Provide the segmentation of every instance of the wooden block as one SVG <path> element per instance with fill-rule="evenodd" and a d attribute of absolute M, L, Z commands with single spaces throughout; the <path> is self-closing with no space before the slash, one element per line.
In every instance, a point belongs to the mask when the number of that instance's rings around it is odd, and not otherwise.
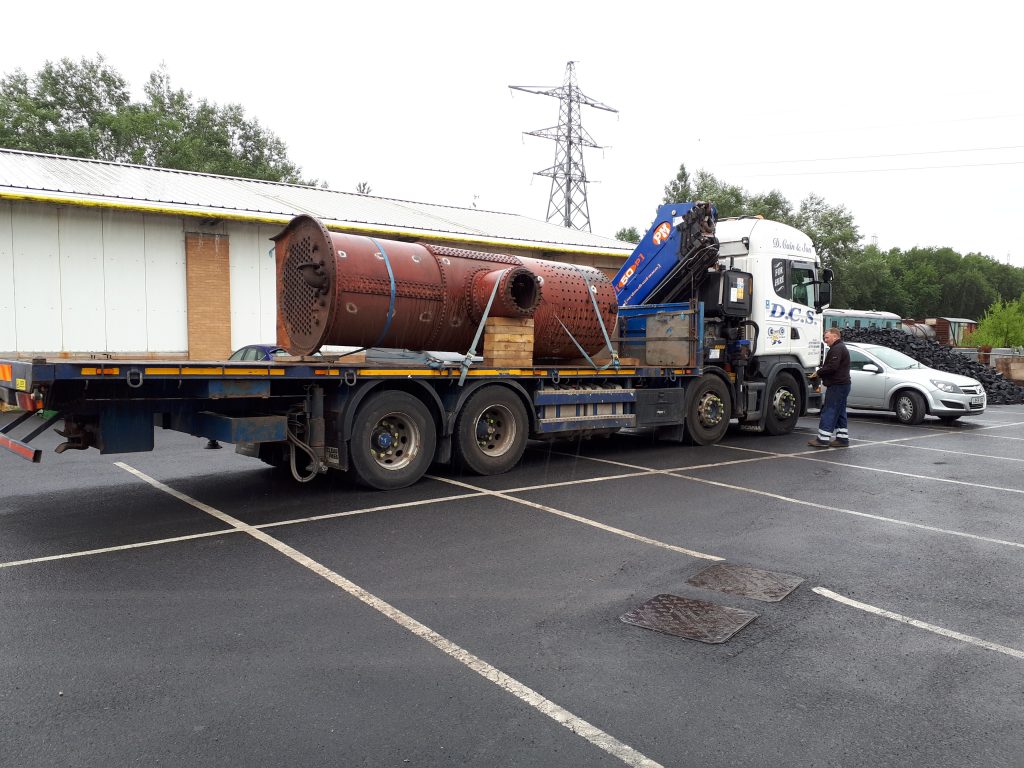
<path fill-rule="evenodd" d="M 485 323 L 485 330 L 490 327 L 501 327 L 506 328 L 510 327 L 519 328 L 528 328 L 532 329 L 534 323 L 533 318 L 516 318 L 494 317 L 488 317 Z"/>
<path fill-rule="evenodd" d="M 514 344 L 531 348 L 533 347 L 533 337 L 485 337 L 482 344 L 487 347 L 499 344 Z"/>
<path fill-rule="evenodd" d="M 485 366 L 491 368 L 525 368 L 533 366 L 534 323 L 533 318 L 505 318 L 496 317 L 487 319 L 484 329 L 482 351 Z"/>
<path fill-rule="evenodd" d="M 533 363 L 532 358 L 519 358 L 499 357 L 491 358 L 485 357 L 483 361 L 483 368 L 490 368 L 504 369 L 513 368 L 533 368 Z"/>
<path fill-rule="evenodd" d="M 527 356 L 532 356 L 532 351 L 533 347 L 532 343 L 516 342 L 507 341 L 505 342 L 484 343 L 483 348 L 485 354 L 501 352 L 521 353 Z"/>
<path fill-rule="evenodd" d="M 503 332 L 487 330 L 483 335 L 485 339 L 491 339 L 497 341 L 519 340 L 532 339 L 534 335 L 532 330 L 525 332 Z"/>
<path fill-rule="evenodd" d="M 286 357 L 281 359 L 292 361 L 299 361 L 313 363 L 320 361 L 333 364 L 344 365 L 349 365 L 364 364 L 366 361 L 366 355 L 365 351 L 360 351 L 346 354 L 294 357 Z"/>

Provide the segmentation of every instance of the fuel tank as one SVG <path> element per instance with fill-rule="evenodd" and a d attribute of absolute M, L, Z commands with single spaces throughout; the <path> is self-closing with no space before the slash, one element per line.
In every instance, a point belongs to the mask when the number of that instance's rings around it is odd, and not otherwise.
<path fill-rule="evenodd" d="M 323 346 L 369 346 L 456 352 L 468 352 L 493 292 L 489 317 L 533 317 L 535 360 L 561 360 L 581 357 L 573 338 L 589 355 L 604 347 L 602 321 L 610 336 L 618 313 L 613 285 L 603 273 L 591 267 L 419 243 L 410 243 L 328 231 L 317 218 L 299 215 L 275 238 L 278 293 L 278 342 L 297 355 L 311 354 Z"/>

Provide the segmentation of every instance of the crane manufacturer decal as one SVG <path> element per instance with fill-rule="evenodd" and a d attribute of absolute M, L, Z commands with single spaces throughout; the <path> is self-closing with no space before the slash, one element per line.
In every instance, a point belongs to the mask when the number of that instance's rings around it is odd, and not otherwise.
<path fill-rule="evenodd" d="M 659 245 L 668 239 L 671 234 L 671 224 L 666 221 L 658 225 L 653 234 L 653 242 L 655 245 Z"/>

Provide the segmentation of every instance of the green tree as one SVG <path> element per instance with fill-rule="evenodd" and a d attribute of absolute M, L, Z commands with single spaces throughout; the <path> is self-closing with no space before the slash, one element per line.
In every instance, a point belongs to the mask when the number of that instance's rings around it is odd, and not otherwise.
<path fill-rule="evenodd" d="M 759 215 L 769 220 L 790 224 L 793 220 L 792 203 L 777 190 L 773 190 L 767 193 L 747 195 L 744 201 L 743 206 L 745 215 Z"/>
<path fill-rule="evenodd" d="M 966 338 L 964 343 L 969 346 L 1014 347 L 1024 346 L 1024 297 L 1009 302 L 997 301 L 988 308 L 980 321 L 977 329 Z"/>
<path fill-rule="evenodd" d="M 799 209 L 793 217 L 791 224 L 806 233 L 814 243 L 817 252 L 824 264 L 839 273 L 859 251 L 860 235 L 852 214 L 842 205 L 830 205 L 821 197 L 812 193 L 801 202 Z"/>
<path fill-rule="evenodd" d="M 701 200 L 713 203 L 718 213 L 718 218 L 723 218 L 744 215 L 745 211 L 746 192 L 742 187 L 722 182 L 709 172 L 702 169 L 697 172 L 693 187 L 694 200 Z"/>
<path fill-rule="evenodd" d="M 66 58 L 55 64 L 48 61 L 36 75 L 30 78 L 20 68 L 0 79 L 0 146 L 16 149 L 113 160 L 119 151 L 115 115 L 129 104 L 128 86 L 124 78 L 106 64 L 101 55 L 92 61 L 83 58 L 79 63 Z"/>
<path fill-rule="evenodd" d="M 994 302 L 999 299 L 998 293 L 989 283 L 976 261 L 979 257 L 964 258 L 953 271 L 945 276 L 942 285 L 942 301 L 945 308 L 944 315 L 950 317 L 960 317 L 976 319 Z"/>
<path fill-rule="evenodd" d="M 882 252 L 875 246 L 867 246 L 862 252 L 844 262 L 841 280 L 837 278 L 835 288 L 837 296 L 831 306 L 868 310 L 888 311 L 901 314 L 907 303 L 907 298 L 899 281 L 894 277 L 888 255 Z"/>
<path fill-rule="evenodd" d="M 316 181 L 302 181 L 299 168 L 288 159 L 285 143 L 255 120 L 248 118 L 240 104 L 217 105 L 172 86 L 168 75 L 162 67 L 149 76 L 143 101 L 132 104 L 125 79 L 99 56 L 94 60 L 48 62 L 31 78 L 19 69 L 0 80 L 0 145 L 11 148 L 243 177 L 316 185 Z"/>
<path fill-rule="evenodd" d="M 642 237 L 639 231 L 634 227 L 620 228 L 615 234 L 614 237 L 619 240 L 634 243 L 639 243 Z"/>
<path fill-rule="evenodd" d="M 906 253 L 894 248 L 889 254 L 890 269 L 894 280 L 904 298 L 904 303 L 901 308 L 892 310 L 903 317 L 921 320 L 943 314 L 936 310 L 941 307 L 941 285 L 939 272 L 935 264 L 918 248 Z"/>
<path fill-rule="evenodd" d="M 695 200 L 694 191 L 690 181 L 690 176 L 684 164 L 680 164 L 679 170 L 675 178 L 664 187 L 664 196 L 662 200 L 662 204 L 667 204 L 685 202 L 690 202 Z"/>

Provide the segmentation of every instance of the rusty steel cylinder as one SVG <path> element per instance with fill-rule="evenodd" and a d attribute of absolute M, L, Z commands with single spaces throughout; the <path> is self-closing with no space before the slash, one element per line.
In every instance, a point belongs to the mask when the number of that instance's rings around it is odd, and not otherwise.
<path fill-rule="evenodd" d="M 330 232 L 314 217 L 298 216 L 275 238 L 278 285 L 278 342 L 297 355 L 311 354 L 323 346 L 371 346 L 467 353 L 493 294 L 488 317 L 533 317 L 535 360 L 563 360 L 581 357 L 573 338 L 590 355 L 605 346 L 603 327 L 610 336 L 617 316 L 617 302 L 610 279 L 594 268 L 528 258 Z"/>

